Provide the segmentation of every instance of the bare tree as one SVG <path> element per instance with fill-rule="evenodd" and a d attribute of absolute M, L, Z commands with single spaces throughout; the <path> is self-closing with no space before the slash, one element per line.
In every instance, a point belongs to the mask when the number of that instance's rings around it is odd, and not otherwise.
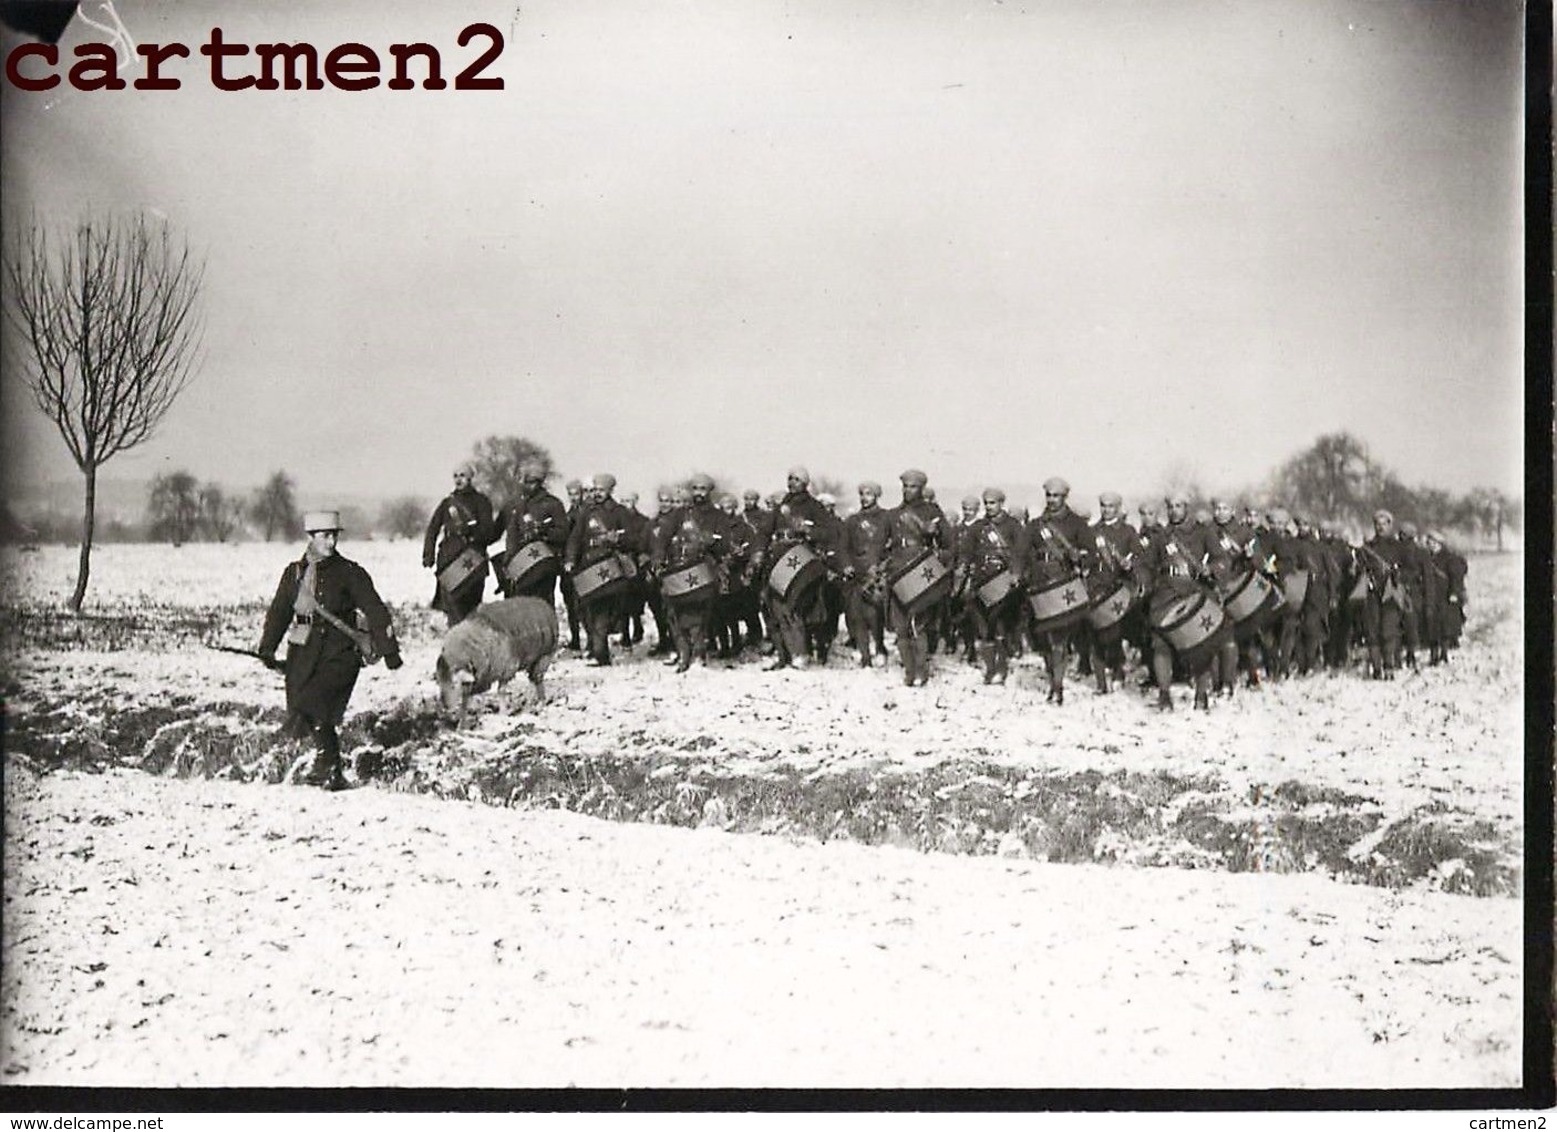
<path fill-rule="evenodd" d="M 475 484 L 492 499 L 498 508 L 517 497 L 520 468 L 527 462 L 535 461 L 541 464 L 548 479 L 555 471 L 551 455 L 546 448 L 524 437 L 492 435 L 474 445 L 471 462 L 475 465 Z"/>
<path fill-rule="evenodd" d="M 151 485 L 148 498 L 148 515 L 150 534 L 153 539 L 166 540 L 177 546 L 192 540 L 195 535 L 201 512 L 201 501 L 198 481 L 191 473 L 182 470 L 156 476 Z"/>
<path fill-rule="evenodd" d="M 148 441 L 198 368 L 203 328 L 198 306 L 204 264 L 194 261 L 186 242 L 174 239 L 166 224 L 152 224 L 141 215 L 132 219 L 96 218 L 79 222 L 71 235 L 54 237 L 37 221 L 5 257 L 7 348 L 39 408 L 56 426 L 86 481 L 78 575 L 69 606 L 79 612 L 87 589 L 95 524 L 96 485 L 99 468 L 115 455 Z"/>
<path fill-rule="evenodd" d="M 295 482 L 285 471 L 276 471 L 257 492 L 250 508 L 250 516 L 262 531 L 267 542 L 271 541 L 278 533 L 287 538 L 301 537 L 302 520 L 295 498 Z"/>
<path fill-rule="evenodd" d="M 378 522 L 379 529 L 392 538 L 420 538 L 425 528 L 428 506 L 421 497 L 405 496 L 391 501 L 382 508 Z"/>
<path fill-rule="evenodd" d="M 1470 524 L 1480 529 L 1483 538 L 1490 536 L 1494 538 L 1497 551 L 1502 552 L 1504 548 L 1504 529 L 1519 530 L 1522 518 L 1522 505 L 1519 500 L 1511 498 L 1498 489 L 1487 487 L 1476 487 L 1468 493 L 1461 505 L 1462 510 Z"/>
<path fill-rule="evenodd" d="M 218 484 L 208 483 L 200 488 L 198 495 L 198 529 L 206 539 L 224 543 L 235 533 L 242 521 L 244 508 L 241 500 L 229 498 Z"/>
<path fill-rule="evenodd" d="M 1287 461 L 1275 474 L 1272 493 L 1290 506 L 1321 517 L 1362 521 L 1382 483 L 1378 468 L 1372 462 L 1362 441 L 1345 432 L 1320 436 L 1312 446 Z"/>

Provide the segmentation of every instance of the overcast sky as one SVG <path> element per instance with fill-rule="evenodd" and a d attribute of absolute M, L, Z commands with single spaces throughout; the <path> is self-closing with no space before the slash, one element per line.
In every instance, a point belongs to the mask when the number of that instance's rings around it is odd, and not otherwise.
<path fill-rule="evenodd" d="M 697 469 L 769 491 L 795 462 L 851 482 L 921 466 L 941 485 L 1030 484 L 1063 473 L 1082 495 L 1155 492 L 1175 467 L 1212 489 L 1246 485 L 1326 431 L 1351 430 L 1409 482 L 1522 490 L 1522 12 L 1497 0 L 1118 0 L 743 0 L 739 2 L 293 3 L 121 0 L 114 6 L 136 41 L 203 43 L 216 23 L 232 41 L 433 42 L 453 74 L 481 45 L 455 45 L 463 26 L 484 18 L 504 31 L 503 91 L 216 92 L 203 58 L 168 63 L 180 91 L 3 93 L 4 206 L 9 227 L 32 213 L 67 224 L 86 210 L 156 209 L 206 254 L 207 363 L 152 443 L 107 465 L 106 476 L 138 479 L 178 467 L 237 488 L 285 467 L 311 500 L 329 492 L 436 495 L 477 438 L 512 431 L 547 445 L 565 475 L 607 470 L 641 491 Z M 6 377 L 4 425 L 13 482 L 75 475 L 62 444 Z M 104 37 L 76 21 L 62 47 Z"/>

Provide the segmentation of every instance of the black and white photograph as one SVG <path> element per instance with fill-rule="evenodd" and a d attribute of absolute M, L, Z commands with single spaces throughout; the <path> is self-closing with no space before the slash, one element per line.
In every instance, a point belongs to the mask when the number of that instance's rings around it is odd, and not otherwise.
<path fill-rule="evenodd" d="M 0 673 L 4 678 L 0 1090 L 272 1090 L 262 1107 L 448 1089 L 476 1108 L 523 1109 L 533 1091 L 625 1090 L 695 1107 L 700 1090 L 739 1090 L 753 1109 L 854 1089 L 853 1107 L 980 1103 L 1035 1109 L 1274 1090 L 1431 1107 L 1551 1105 L 1550 965 L 1551 579 L 1526 567 L 1550 561 L 1551 433 L 1531 358 L 1550 358 L 1550 278 L 1526 273 L 1550 201 L 1529 202 L 1531 90 L 1549 127 L 1550 18 L 1514 0 L 337 0 L 0 2 L 0 445 Z"/>

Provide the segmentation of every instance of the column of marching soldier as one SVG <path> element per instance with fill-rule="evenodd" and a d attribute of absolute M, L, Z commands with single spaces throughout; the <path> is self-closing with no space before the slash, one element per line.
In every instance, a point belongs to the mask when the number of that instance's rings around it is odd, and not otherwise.
<path fill-rule="evenodd" d="M 902 472 L 900 504 L 886 508 L 879 483 L 860 483 L 858 509 L 841 518 L 830 496 L 814 494 L 805 468 L 792 468 L 783 493 L 718 493 L 710 476 L 694 475 L 683 488 L 661 491 L 655 516 L 641 514 L 631 494 L 618 501 L 610 474 L 568 483 L 566 503 L 547 490 L 541 464 L 522 467 L 519 491 L 498 513 L 474 484 L 470 465 L 456 469 L 454 490 L 437 507 L 426 530 L 423 560 L 438 576 L 433 603 L 454 625 L 481 604 L 490 568 L 503 597 L 564 598 L 571 650 L 584 650 L 591 665 L 610 665 L 612 641 L 627 649 L 643 641 L 645 611 L 659 630 L 651 652 L 679 671 L 758 648 L 770 656 L 769 669 L 826 664 L 843 620 L 858 664 L 885 663 L 890 628 L 907 685 L 927 683 L 933 653 L 959 655 L 981 668 L 985 683 L 1004 683 L 1012 657 L 1031 650 L 1044 659 L 1051 702 L 1061 703 L 1070 661 L 1104 693 L 1124 682 L 1130 658 L 1143 667 L 1142 688 L 1156 688 L 1156 705 L 1171 711 L 1170 684 L 1177 678 L 1193 684 L 1197 708 L 1239 686 L 1348 667 L 1364 651 L 1368 675 L 1388 680 L 1423 653 L 1436 665 L 1458 644 L 1464 618 L 1466 561 L 1436 531 L 1421 533 L 1380 510 L 1367 541 L 1350 545 L 1331 521 L 1315 525 L 1282 509 L 1237 512 L 1225 499 L 1194 515 L 1182 493 L 1139 508 L 1139 527 L 1127 523 L 1119 494 L 1102 493 L 1096 522 L 1071 508 L 1065 480 L 1048 479 L 1041 513 L 1009 512 L 999 487 L 962 500 L 958 516 L 943 512 L 921 470 Z"/>

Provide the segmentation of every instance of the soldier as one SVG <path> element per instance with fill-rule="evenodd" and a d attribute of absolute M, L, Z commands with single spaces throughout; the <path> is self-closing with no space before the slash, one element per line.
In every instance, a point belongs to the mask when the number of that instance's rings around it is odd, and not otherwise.
<path fill-rule="evenodd" d="M 359 644 L 349 633 L 365 634 L 391 670 L 402 664 L 389 613 L 365 569 L 335 552 L 341 528 L 338 510 L 306 512 L 303 524 L 309 538 L 302 557 L 285 568 L 269 607 L 256 653 L 271 667 L 285 671 L 287 713 L 285 731 L 293 738 L 312 738 L 316 753 L 305 782 L 333 790 L 346 787 L 337 733 L 364 660 Z M 274 656 L 284 637 L 290 646 L 284 663 L 278 663 Z M 366 622 L 366 634 L 358 626 L 359 612 Z"/>
<path fill-rule="evenodd" d="M 1359 558 L 1368 575 L 1368 591 L 1364 606 L 1364 620 L 1370 675 L 1374 679 L 1393 680 L 1399 667 L 1404 608 L 1407 600 L 1401 579 L 1408 552 L 1396 532 L 1392 513 L 1385 508 L 1374 512 L 1374 535 L 1365 541 L 1359 551 Z"/>
<path fill-rule="evenodd" d="M 734 658 L 742 649 L 742 622 L 748 615 L 755 617 L 756 599 L 751 582 L 751 557 L 755 549 L 756 533 L 739 509 L 739 501 L 730 493 L 722 493 L 716 497 L 716 504 L 726 517 L 727 556 L 719 564 L 719 595 L 715 598 L 711 622 L 714 641 L 718 656 L 722 659 Z M 760 627 L 751 643 L 756 644 L 760 641 Z"/>
<path fill-rule="evenodd" d="M 678 673 L 687 672 L 694 660 L 706 666 L 708 658 L 709 620 L 718 588 L 714 565 L 728 555 L 727 516 L 710 500 L 715 484 L 712 478 L 699 472 L 688 481 L 689 500 L 657 525 L 649 567 L 660 580 L 676 648 L 676 658 L 665 663 L 674 663 Z M 686 577 L 687 570 L 701 567 L 708 571 L 708 584 L 685 590 L 679 589 L 678 580 Z"/>
<path fill-rule="evenodd" d="M 960 530 L 955 559 L 957 584 L 975 629 L 983 666 L 983 683 L 1004 682 L 1008 679 L 1012 640 L 1019 629 L 1019 607 L 1022 600 L 1019 553 L 1022 536 L 1022 525 L 1004 510 L 1006 493 L 996 486 L 982 492 L 983 516 Z"/>
<path fill-rule="evenodd" d="M 1123 635 L 1128 615 L 1137 606 L 1140 587 L 1135 580 L 1140 546 L 1140 535 L 1123 517 L 1123 500 L 1118 493 L 1109 491 L 1099 495 L 1099 519 L 1091 527 L 1092 569 L 1087 576 L 1088 592 L 1094 603 L 1088 614 L 1093 652 L 1092 665 L 1099 694 L 1108 694 L 1110 669 L 1116 683 L 1122 684 L 1125 678 Z"/>
<path fill-rule="evenodd" d="M 1212 669 L 1219 662 L 1229 672 L 1237 662 L 1231 622 L 1221 611 L 1216 598 L 1209 591 L 1211 575 L 1207 564 L 1209 532 L 1195 527 L 1189 517 L 1189 498 L 1184 492 L 1173 492 L 1167 499 L 1167 523 L 1149 540 L 1144 575 L 1150 583 L 1148 620 L 1151 626 L 1152 666 L 1158 693 L 1156 704 L 1158 710 L 1173 711 L 1170 689 L 1176 658 L 1194 685 L 1194 706 L 1208 711 Z M 1180 646 L 1170 639 L 1167 615 L 1180 608 L 1198 606 L 1189 629 L 1197 625 L 1208 635 Z"/>
<path fill-rule="evenodd" d="M 563 597 L 569 630 L 568 650 L 575 652 L 580 651 L 580 626 L 579 605 L 571 574 L 565 570 L 560 579 L 560 587 Z M 580 519 L 584 502 L 584 489 L 581 480 L 573 479 L 564 484 L 567 498 L 567 514 L 569 538 Z"/>
<path fill-rule="evenodd" d="M 766 592 L 776 656 L 769 671 L 788 667 L 804 668 L 809 664 L 808 645 L 811 631 L 823 622 L 826 612 L 822 602 L 821 583 L 826 561 L 834 549 L 828 540 L 834 528 L 826 512 L 809 491 L 810 478 L 807 469 L 797 466 L 787 473 L 787 492 L 776 505 L 770 521 L 759 534 L 759 563 L 766 571 Z M 803 557 L 815 558 L 820 565 L 811 569 L 800 564 Z M 805 548 L 801 553 L 791 554 L 797 548 Z"/>
<path fill-rule="evenodd" d="M 1303 613 L 1313 581 L 1313 573 L 1305 549 L 1297 538 L 1295 524 L 1287 509 L 1276 507 L 1267 513 L 1268 530 L 1263 537 L 1262 546 L 1274 568 L 1274 576 L 1284 599 L 1274 612 L 1269 633 L 1268 672 L 1272 681 L 1284 679 L 1292 673 L 1297 652 Z"/>
<path fill-rule="evenodd" d="M 1230 662 L 1226 664 L 1227 654 L 1219 654 L 1213 673 L 1217 690 L 1231 697 L 1237 684 L 1237 670 L 1240 660 L 1250 689 L 1260 687 L 1260 656 L 1264 632 L 1280 599 L 1273 591 L 1275 585 L 1274 568 L 1266 560 L 1266 552 L 1252 526 L 1238 518 L 1231 502 L 1222 496 L 1211 499 L 1211 523 L 1201 544 L 1204 564 L 1214 582 L 1219 600 L 1230 601 L 1237 586 L 1269 583 L 1265 598 L 1253 609 L 1238 615 L 1232 609 L 1234 649 Z"/>
<path fill-rule="evenodd" d="M 1402 609 L 1402 631 L 1406 665 L 1415 670 L 1417 666 L 1417 654 L 1424 638 L 1423 616 L 1426 605 L 1426 553 L 1418 541 L 1418 529 L 1414 523 L 1408 521 L 1400 523 L 1399 536 L 1402 553 L 1400 572 L 1400 580 L 1405 593 L 1406 601 Z"/>
<path fill-rule="evenodd" d="M 871 667 L 876 653 L 884 657 L 885 598 L 884 555 L 891 513 L 880 507 L 881 486 L 872 480 L 858 484 L 859 509 L 844 521 L 841 550 L 842 582 L 845 594 L 846 623 L 861 667 Z"/>
<path fill-rule="evenodd" d="M 766 632 L 762 619 L 763 600 L 760 587 L 754 577 L 755 568 L 749 556 L 743 571 L 745 576 L 741 590 L 740 614 L 746 626 L 746 645 L 755 648 L 764 647 Z M 771 510 L 763 507 L 761 494 L 754 489 L 747 489 L 743 494 L 742 517 L 750 528 L 754 538 L 750 553 L 755 554 L 759 533 L 770 525 Z"/>
<path fill-rule="evenodd" d="M 843 533 L 843 521 L 838 517 L 836 497 L 824 491 L 816 497 L 826 514 L 826 544 L 833 549 L 827 558 L 827 571 L 821 583 L 822 615 L 820 621 L 808 627 L 808 651 L 813 660 L 822 665 L 827 663 L 832 645 L 837 639 L 840 620 L 844 616 L 846 600 L 841 577 L 841 566 L 837 556 Z"/>
<path fill-rule="evenodd" d="M 743 505 L 742 510 L 742 517 L 756 529 L 756 525 L 760 518 L 765 513 L 761 505 L 761 495 L 756 489 L 746 489 L 742 494 Z"/>
<path fill-rule="evenodd" d="M 646 575 L 649 559 L 652 521 L 637 508 L 639 496 L 637 492 L 623 493 L 620 501 L 628 518 L 630 539 L 634 546 L 640 548 L 633 557 L 637 572 L 630 580 L 621 600 L 620 646 L 626 650 L 643 640 L 643 615 L 651 587 Z"/>
<path fill-rule="evenodd" d="M 1161 506 L 1149 499 L 1138 506 L 1138 529 L 1137 574 L 1143 593 L 1150 588 L 1151 579 L 1144 574 L 1146 565 L 1151 559 L 1150 551 L 1165 529 Z M 1133 647 L 1145 666 L 1145 674 L 1140 686 L 1144 689 L 1155 685 L 1155 676 L 1150 662 L 1152 654 L 1152 640 L 1144 602 L 1139 602 L 1127 617 L 1123 638 Z"/>
<path fill-rule="evenodd" d="M 601 565 L 622 555 L 635 555 L 639 549 L 632 539 L 632 524 L 626 510 L 613 496 L 616 478 L 608 473 L 593 476 L 588 500 L 583 503 L 570 533 L 564 568 L 574 580 L 587 639 L 588 663 L 594 666 L 611 665 L 610 636 L 620 619 L 620 596 L 624 589 L 625 569 Z M 602 577 L 613 576 L 597 588 L 596 577 L 590 576 L 585 585 L 582 577 L 596 565 L 603 568 L 595 573 Z"/>
<path fill-rule="evenodd" d="M 1030 630 L 1036 650 L 1044 655 L 1048 671 L 1049 702 L 1063 705 L 1063 682 L 1068 652 L 1076 638 L 1076 626 L 1084 621 L 1087 608 L 1087 591 L 1080 575 L 1090 568 L 1090 529 L 1064 502 L 1069 489 L 1063 480 L 1052 479 L 1045 484 L 1046 508 L 1024 525 L 1019 557 L 1022 580 L 1032 597 L 1028 603 L 1029 610 L 1058 597 L 1063 604 L 1046 611 L 1041 621 L 1035 610 Z"/>
<path fill-rule="evenodd" d="M 1428 666 L 1436 666 L 1446 659 L 1444 627 L 1448 602 L 1448 576 L 1437 553 L 1440 545 L 1435 539 L 1435 532 L 1428 530 L 1417 537 L 1423 582 L 1423 606 L 1420 617 L 1422 637 L 1421 642 L 1428 652 Z"/>
<path fill-rule="evenodd" d="M 1299 615 L 1296 664 L 1300 674 L 1308 675 L 1323 667 L 1329 620 L 1334 603 L 1334 595 L 1340 581 L 1333 559 L 1311 522 L 1303 515 L 1294 515 L 1293 520 L 1296 527 L 1295 541 L 1302 563 L 1310 577 L 1305 601 Z"/>
<path fill-rule="evenodd" d="M 947 652 L 957 652 L 957 643 L 960 639 L 964 660 L 971 665 L 978 665 L 977 647 L 978 635 L 976 626 L 965 602 L 948 596 L 942 607 L 945 611 L 943 622 L 947 627 L 945 637 L 949 645 Z M 982 499 L 977 493 L 964 496 L 960 503 L 960 515 L 950 523 L 951 546 L 960 545 L 962 533 L 982 516 Z"/>
<path fill-rule="evenodd" d="M 567 512 L 561 501 L 544 488 L 545 468 L 537 461 L 528 461 L 520 468 L 520 483 L 516 499 L 504 510 L 499 525 L 504 535 L 504 548 L 499 569 L 499 588 L 505 597 L 534 596 L 554 605 L 557 579 L 568 536 Z"/>
<path fill-rule="evenodd" d="M 1463 628 L 1466 599 L 1465 580 L 1468 568 L 1467 560 L 1449 544 L 1441 532 L 1435 531 L 1429 533 L 1434 561 L 1445 576 L 1445 602 L 1442 623 L 1442 631 L 1445 661 L 1449 650 L 1458 648 Z"/>
<path fill-rule="evenodd" d="M 939 596 L 931 582 L 924 609 L 914 600 L 906 601 L 892 583 L 922 559 L 931 574 L 942 572 L 951 565 L 952 552 L 949 525 L 941 509 L 924 497 L 927 475 L 918 469 L 909 469 L 901 474 L 902 503 L 892 511 L 885 548 L 886 574 L 889 583 L 888 614 L 904 669 L 904 684 L 910 686 L 926 684 L 929 674 L 927 629 L 926 620 Z"/>
<path fill-rule="evenodd" d="M 486 549 L 499 535 L 489 498 L 473 486 L 474 466 L 467 463 L 456 468 L 453 474 L 454 490 L 442 500 L 431 516 L 425 532 L 423 548 L 423 567 L 436 570 L 438 575 L 431 607 L 445 613 L 450 628 L 460 622 L 481 603 L 488 570 Z"/>
<path fill-rule="evenodd" d="M 1344 669 L 1349 662 L 1353 631 L 1353 591 L 1359 579 L 1352 549 L 1343 538 L 1340 524 L 1332 519 L 1322 519 L 1319 526 L 1320 545 L 1328 559 L 1332 583 L 1330 609 L 1323 653 L 1326 667 L 1332 671 Z"/>
<path fill-rule="evenodd" d="M 1081 555 L 1089 546 L 1089 522 L 1069 506 L 1068 499 L 1072 487 L 1063 477 L 1053 476 L 1044 482 L 1045 507 L 1038 517 L 1051 531 L 1055 532 Z M 1086 621 L 1080 618 L 1071 628 L 1064 630 L 1061 642 L 1066 651 L 1086 652 L 1090 629 Z M 1036 529 L 1032 520 L 1023 525 L 1025 530 L 1032 531 Z M 1080 569 L 1082 560 L 1078 557 L 1072 564 L 1073 568 Z"/>
<path fill-rule="evenodd" d="M 668 612 L 665 606 L 659 580 L 651 576 L 645 580 L 645 601 L 654 620 L 656 631 L 656 642 L 648 651 L 648 655 L 655 657 L 671 657 L 675 651 L 674 636 Z M 661 530 L 671 519 L 678 507 L 675 488 L 663 487 L 657 491 L 657 513 L 649 520 L 648 543 L 651 547 L 661 536 Z M 689 493 L 685 499 L 690 500 Z"/>

